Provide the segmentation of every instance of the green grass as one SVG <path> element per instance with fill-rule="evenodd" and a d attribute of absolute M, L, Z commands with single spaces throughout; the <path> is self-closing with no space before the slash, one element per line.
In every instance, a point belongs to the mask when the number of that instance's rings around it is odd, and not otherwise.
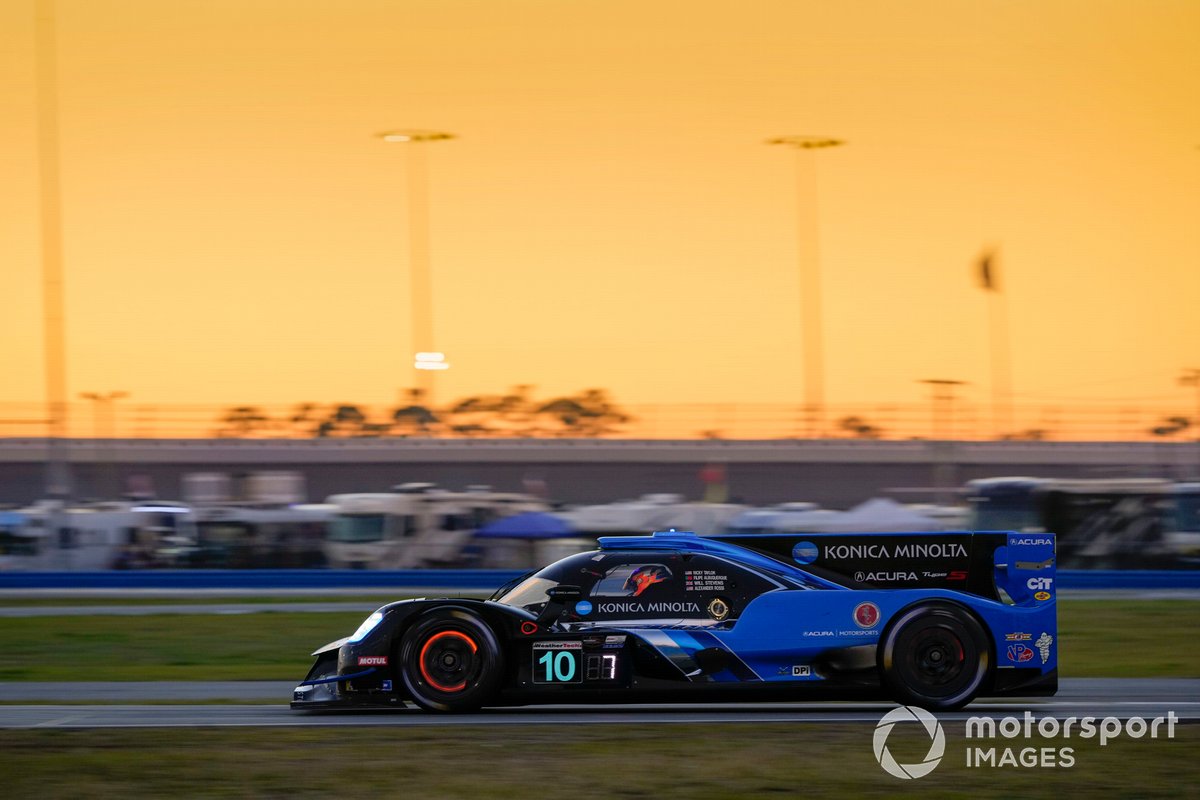
<path fill-rule="evenodd" d="M 642 798 L 684 797 L 694 800 L 758 797 L 1004 797 L 1177 797 L 1195 793 L 1200 780 L 1200 726 L 1178 726 L 1174 740 L 1119 738 L 1101 749 L 1095 740 L 1003 740 L 997 746 L 1073 746 L 1075 765 L 1070 768 L 966 768 L 962 723 L 946 723 L 946 756 L 931 775 L 906 782 L 883 773 L 872 752 L 873 725 L 734 724 L 697 727 L 690 725 L 503 726 L 499 727 L 406 728 L 207 729 L 0 731 L 0 776 L 8 796 L 46 798 L 367 796 L 417 798 Z M 929 741 L 904 740 L 914 732 L 896 730 L 887 745 L 902 764 L 922 758 Z"/>
<path fill-rule="evenodd" d="M 1071 677 L 1200 677 L 1200 602 L 1171 600 L 1066 600 L 1059 599 L 1059 634 L 1060 676 Z"/>
<path fill-rule="evenodd" d="M 0 680 L 287 680 L 301 678 L 312 662 L 308 654 L 316 647 L 354 631 L 364 614 L 360 612 L 324 613 L 267 612 L 235 615 L 60 616 L 37 618 L 0 618 Z M 1062 677 L 1200 677 L 1200 603 L 1180 601 L 1110 600 L 1060 600 L 1059 640 Z"/>
<path fill-rule="evenodd" d="M 0 619 L 0 641 L 5 642 L 0 657 L 0 680 L 97 681 L 300 679 L 312 664 L 309 655 L 317 647 L 352 633 L 365 615 L 359 612 L 323 613 L 268 612 L 255 614 L 203 615 L 91 616 Z"/>

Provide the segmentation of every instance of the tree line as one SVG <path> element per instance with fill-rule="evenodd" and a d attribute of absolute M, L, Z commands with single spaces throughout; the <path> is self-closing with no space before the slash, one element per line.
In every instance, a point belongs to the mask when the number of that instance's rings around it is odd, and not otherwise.
<path fill-rule="evenodd" d="M 587 389 L 574 394 L 542 400 L 532 397 L 532 386 L 519 385 L 505 394 L 471 396 L 443 407 L 435 407 L 425 401 L 420 390 L 409 389 L 405 401 L 377 416 L 361 404 L 345 403 L 324 404 L 301 403 L 285 414 L 273 415 L 258 405 L 235 406 L 223 412 L 214 434 L 222 438 L 244 438 L 269 436 L 332 438 L 433 437 L 440 436 L 479 437 L 597 437 L 620 432 L 622 426 L 634 420 L 601 389 Z"/>

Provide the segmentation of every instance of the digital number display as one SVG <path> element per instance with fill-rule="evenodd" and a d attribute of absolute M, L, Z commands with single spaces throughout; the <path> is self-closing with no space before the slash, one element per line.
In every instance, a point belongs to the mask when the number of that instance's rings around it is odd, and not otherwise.
<path fill-rule="evenodd" d="M 614 680 L 616 676 L 617 655 L 613 654 L 588 654 L 587 659 L 586 680 Z"/>

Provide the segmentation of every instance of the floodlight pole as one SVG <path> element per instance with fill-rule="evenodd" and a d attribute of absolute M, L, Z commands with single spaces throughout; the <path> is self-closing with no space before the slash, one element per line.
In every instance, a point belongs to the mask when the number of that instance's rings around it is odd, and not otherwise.
<path fill-rule="evenodd" d="M 393 130 L 377 134 L 384 142 L 404 144 L 407 152 L 407 169 L 410 287 L 411 347 L 410 360 L 413 384 L 420 397 L 419 402 L 427 407 L 432 406 L 435 370 L 427 368 L 416 355 L 436 352 L 434 345 L 433 300 L 430 248 L 430 231 L 427 158 L 424 144 L 456 138 L 451 133 L 425 130 Z"/>
<path fill-rule="evenodd" d="M 66 379 L 63 246 L 61 211 L 61 188 L 58 105 L 57 55 L 54 0 L 37 0 L 35 26 L 35 68 L 37 92 L 37 126 L 41 262 L 43 305 L 43 338 L 47 437 L 46 498 L 65 503 L 71 495 L 68 433 L 68 411 Z M 50 519 L 51 530 L 57 527 L 58 519 Z"/>
<path fill-rule="evenodd" d="M 811 439 L 824 434 L 825 416 L 821 288 L 819 256 L 819 220 L 817 198 L 817 180 L 815 151 L 845 145 L 844 141 L 826 137 L 804 136 L 783 136 L 766 140 L 766 144 L 787 146 L 796 150 L 797 222 L 797 252 L 800 280 L 801 318 L 806 434 Z M 806 213 L 806 199 L 811 210 Z"/>

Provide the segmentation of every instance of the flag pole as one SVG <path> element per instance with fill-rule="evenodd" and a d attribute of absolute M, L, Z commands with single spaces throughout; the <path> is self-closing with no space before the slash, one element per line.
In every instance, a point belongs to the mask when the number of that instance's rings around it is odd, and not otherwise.
<path fill-rule="evenodd" d="M 1009 352 L 1007 312 L 1005 297 L 1000 285 L 997 267 L 997 252 L 990 248 L 981 255 L 978 262 L 980 284 L 988 295 L 992 404 L 992 426 L 994 438 L 1003 439 L 1015 434 L 1013 422 L 1011 392 L 1011 366 Z"/>

